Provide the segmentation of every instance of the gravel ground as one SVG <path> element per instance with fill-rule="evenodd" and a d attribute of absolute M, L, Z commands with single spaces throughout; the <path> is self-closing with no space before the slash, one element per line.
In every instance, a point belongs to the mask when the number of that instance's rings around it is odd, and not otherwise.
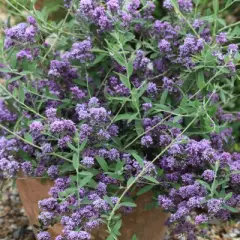
<path fill-rule="evenodd" d="M 31 226 L 29 226 L 29 223 L 27 218 L 24 214 L 24 210 L 23 208 L 17 192 L 16 188 L 12 188 L 12 183 L 10 182 L 4 183 L 2 183 L 0 203 L 0 240 L 35 240 L 32 230 Z"/>
<path fill-rule="evenodd" d="M 19 198 L 16 188 L 12 188 L 12 182 L 6 182 L 2 184 L 1 190 L 0 207 L 0 240 L 35 240 L 32 230 L 27 218 L 24 214 L 24 211 Z M 240 240 L 240 222 L 238 223 L 229 222 L 225 223 L 216 222 L 209 225 L 207 233 L 205 238 L 201 237 L 198 237 L 198 240 Z M 169 240 L 185 240 L 184 237 L 178 236 L 174 236 L 167 234 L 166 239 Z M 197 235 L 202 237 L 201 229 L 199 229 Z"/>

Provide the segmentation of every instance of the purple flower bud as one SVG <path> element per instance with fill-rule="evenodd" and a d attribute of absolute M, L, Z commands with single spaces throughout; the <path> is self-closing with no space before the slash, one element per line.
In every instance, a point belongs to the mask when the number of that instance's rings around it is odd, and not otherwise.
<path fill-rule="evenodd" d="M 41 233 L 37 234 L 37 239 L 40 240 L 51 240 L 51 235 L 47 232 L 39 232 Z"/>
<path fill-rule="evenodd" d="M 81 159 L 81 164 L 87 167 L 87 168 L 91 168 L 94 164 L 94 158 L 90 157 L 84 157 L 82 161 Z"/>
<path fill-rule="evenodd" d="M 213 181 L 215 176 L 215 172 L 212 170 L 207 169 L 207 170 L 204 171 L 202 175 L 203 179 L 208 182 L 212 182 Z"/>
<path fill-rule="evenodd" d="M 196 224 L 200 224 L 208 222 L 208 216 L 205 214 L 199 214 L 201 215 L 197 215 L 195 218 L 195 222 Z"/>
<path fill-rule="evenodd" d="M 225 32 L 221 32 L 220 34 L 216 36 L 216 42 L 219 44 L 223 44 L 227 42 L 227 34 Z"/>

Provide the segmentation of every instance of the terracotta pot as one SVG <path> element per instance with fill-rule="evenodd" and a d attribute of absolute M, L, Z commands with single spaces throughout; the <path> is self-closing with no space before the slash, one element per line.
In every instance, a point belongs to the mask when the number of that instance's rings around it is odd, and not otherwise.
<path fill-rule="evenodd" d="M 149 202 L 151 198 L 151 193 L 146 193 L 148 194 L 141 195 L 136 201 L 137 206 L 132 213 L 123 216 L 123 224 L 120 230 L 121 234 L 120 240 L 131 240 L 133 235 L 136 234 L 138 240 L 160 240 L 164 238 L 165 233 L 166 229 L 164 224 L 168 217 L 168 214 L 163 212 L 160 208 L 152 210 L 144 210 L 145 204 Z M 42 182 L 38 179 L 28 178 L 20 178 L 16 181 L 22 203 L 25 209 L 26 214 L 29 220 L 32 225 L 38 225 L 38 216 L 40 211 L 38 207 L 38 201 L 49 197 L 48 193 L 49 189 L 53 186 L 53 181 L 48 181 Z M 92 233 L 92 239 L 99 240 L 104 240 L 108 237 L 104 227 L 101 228 L 94 230 Z M 57 224 L 48 230 L 54 239 L 57 235 L 61 234 L 62 228 L 61 224 Z"/>

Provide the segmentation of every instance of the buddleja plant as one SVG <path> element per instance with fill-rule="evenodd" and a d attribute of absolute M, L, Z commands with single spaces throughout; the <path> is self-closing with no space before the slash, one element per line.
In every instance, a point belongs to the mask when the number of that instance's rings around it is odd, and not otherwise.
<path fill-rule="evenodd" d="M 172 227 L 176 233 L 183 233 L 190 239 L 194 239 L 195 226 L 187 221 L 187 217 L 192 210 L 198 213 L 195 219 L 196 224 L 204 224 L 215 217 L 226 220 L 234 213 L 238 211 L 240 200 L 239 185 L 240 181 L 240 154 L 232 151 L 233 138 L 230 124 L 240 118 L 238 113 L 233 114 L 225 111 L 222 106 L 234 96 L 233 88 L 239 79 L 238 67 L 240 55 L 234 40 L 238 33 L 234 24 L 227 26 L 220 16 L 222 10 L 233 4 L 229 0 L 226 6 L 219 6 L 219 1 L 213 0 L 207 16 L 200 16 L 201 1 L 181 0 L 165 0 L 162 7 L 168 12 L 164 19 L 157 19 L 159 9 L 155 7 L 154 1 L 136 0 L 122 1 L 118 0 L 98 1 L 93 0 L 65 1 L 67 13 L 64 19 L 58 23 L 48 21 L 48 13 L 45 7 L 41 13 L 34 8 L 34 1 L 29 9 L 21 5 L 17 7 L 7 0 L 7 3 L 17 11 L 24 9 L 29 13 L 28 21 L 12 27 L 6 26 L 1 51 L 2 55 L 0 73 L 6 84 L 1 85 L 0 124 L 1 129 L 0 148 L 0 159 L 1 178 L 14 178 L 23 174 L 27 177 L 50 178 L 56 182 L 49 193 L 51 198 L 40 201 L 39 206 L 43 210 L 39 217 L 42 230 L 38 235 L 38 240 L 47 240 L 52 238 L 46 230 L 48 226 L 60 221 L 64 228 L 63 232 L 55 240 L 90 239 L 92 230 L 106 224 L 107 240 L 118 239 L 122 222 L 121 215 L 134 211 L 136 199 L 149 191 L 152 197 L 148 206 L 153 208 L 160 207 L 171 213 L 167 225 Z"/>

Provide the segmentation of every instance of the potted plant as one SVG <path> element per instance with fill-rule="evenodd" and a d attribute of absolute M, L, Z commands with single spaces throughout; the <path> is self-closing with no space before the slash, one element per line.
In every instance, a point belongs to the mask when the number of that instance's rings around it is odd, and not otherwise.
<path fill-rule="evenodd" d="M 223 6 L 214 0 L 206 16 L 199 15 L 205 8 L 199 1 L 183 0 L 165 0 L 163 6 L 168 14 L 161 20 L 153 1 L 137 0 L 125 1 L 111 0 L 105 1 L 82 0 L 78 1 L 65 1 L 67 13 L 64 19 L 57 24 L 48 20 L 48 10 L 40 12 L 34 9 L 30 10 L 27 22 L 6 28 L 2 50 L 1 78 L 5 78 L 5 84 L 1 85 L 0 124 L 1 131 L 0 146 L 0 160 L 1 178 L 16 178 L 23 204 L 30 220 L 37 228 L 38 240 L 113 239 L 163 239 L 166 225 L 177 233 L 186 235 L 188 239 L 194 239 L 195 225 L 188 222 L 187 217 L 193 210 L 197 212 L 195 223 L 204 225 L 213 218 L 228 219 L 239 208 L 240 154 L 233 151 L 231 122 L 239 119 L 239 114 L 227 112 L 229 102 L 234 96 L 234 83 L 238 78 L 237 65 L 240 59 L 237 44 L 232 43 L 236 37 L 235 24 L 228 26 L 217 16 L 230 5 Z"/>

